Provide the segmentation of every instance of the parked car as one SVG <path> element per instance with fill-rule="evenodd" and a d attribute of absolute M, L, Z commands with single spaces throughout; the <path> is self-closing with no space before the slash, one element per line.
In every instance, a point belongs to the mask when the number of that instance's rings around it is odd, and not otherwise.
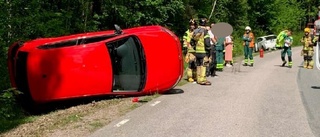
<path fill-rule="evenodd" d="M 123 30 L 116 25 L 116 31 L 112 30 L 71 35 L 52 38 L 41 38 L 24 42 L 17 42 L 10 46 L 8 53 L 8 63 L 11 85 L 27 95 L 36 103 L 44 103 L 53 101 L 90 96 L 107 95 L 144 95 L 157 92 L 161 94 L 175 87 L 181 79 L 183 75 L 183 63 L 181 45 L 177 36 L 169 30 L 161 26 L 147 26 L 125 29 Z"/>
<path fill-rule="evenodd" d="M 257 52 L 261 49 L 259 48 L 263 48 L 265 50 L 269 50 L 276 49 L 276 40 L 277 36 L 275 35 L 268 35 L 266 36 L 262 36 L 257 38 L 255 45 L 255 52 Z"/>

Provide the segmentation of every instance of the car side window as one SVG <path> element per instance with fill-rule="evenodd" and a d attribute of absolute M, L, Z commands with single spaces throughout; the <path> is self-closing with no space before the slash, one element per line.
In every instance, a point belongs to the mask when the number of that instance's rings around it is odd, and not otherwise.
<path fill-rule="evenodd" d="M 114 79 L 113 86 L 113 90 L 118 91 L 136 91 L 140 90 L 145 81 L 144 80 L 144 71 L 146 66 L 145 65 L 144 60 L 142 47 L 140 43 L 138 42 L 138 38 L 134 37 L 128 37 L 109 43 L 107 43 L 107 45 L 110 55 L 112 61 L 113 75 Z"/>
<path fill-rule="evenodd" d="M 262 38 L 258 38 L 257 41 L 258 42 L 260 42 L 264 40 Z"/>

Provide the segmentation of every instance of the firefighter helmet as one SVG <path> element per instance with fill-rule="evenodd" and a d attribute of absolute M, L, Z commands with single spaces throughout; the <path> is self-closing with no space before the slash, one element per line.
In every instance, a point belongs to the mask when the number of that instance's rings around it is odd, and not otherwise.
<path fill-rule="evenodd" d="M 248 25 L 247 27 L 246 25 L 245 30 L 247 30 L 251 31 L 251 29 Z"/>
<path fill-rule="evenodd" d="M 202 26 L 206 26 L 207 20 L 205 18 L 201 18 L 199 21 L 199 25 Z"/>
<path fill-rule="evenodd" d="M 196 23 L 197 22 L 193 19 L 190 19 L 189 24 L 190 25 L 195 25 Z"/>
<path fill-rule="evenodd" d="M 306 33 L 310 33 L 310 28 L 305 28 L 304 31 Z"/>

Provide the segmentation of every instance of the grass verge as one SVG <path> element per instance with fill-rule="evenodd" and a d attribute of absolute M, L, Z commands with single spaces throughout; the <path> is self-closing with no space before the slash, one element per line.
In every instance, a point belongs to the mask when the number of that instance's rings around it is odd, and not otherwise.
<path fill-rule="evenodd" d="M 0 136 L 64 136 L 88 136 L 93 132 L 114 120 L 152 100 L 160 96 L 159 94 L 154 94 L 154 95 L 139 97 L 139 102 L 132 102 L 132 98 L 120 98 L 98 101 L 97 102 L 93 101 L 91 103 L 80 105 L 75 106 L 61 110 L 57 110 L 50 113 L 37 116 L 26 116 L 24 121 L 18 120 L 19 123 L 5 123 L 8 122 L 13 122 L 11 121 L 5 121 L 7 122 L 0 121 L 4 124 L 9 125 L 15 124 L 16 126 L 10 130 L 2 131 L 0 134 Z"/>

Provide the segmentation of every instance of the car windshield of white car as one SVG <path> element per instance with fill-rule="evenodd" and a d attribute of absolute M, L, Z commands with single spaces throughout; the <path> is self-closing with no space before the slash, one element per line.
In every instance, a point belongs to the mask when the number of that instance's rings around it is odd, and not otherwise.
<path fill-rule="evenodd" d="M 276 39 L 276 36 L 269 36 L 267 37 L 266 38 L 267 41 L 272 41 Z"/>
<path fill-rule="evenodd" d="M 113 90 L 120 91 L 138 91 L 142 89 L 144 85 L 145 81 L 145 67 L 146 69 L 144 55 L 142 48 L 142 46 L 139 41 L 137 37 L 128 37 L 111 43 L 107 43 L 107 44 L 112 62 L 113 73 L 114 81 L 113 85 Z"/>
<path fill-rule="evenodd" d="M 257 42 L 259 42 L 263 41 L 263 38 L 259 38 L 258 37 Z"/>

